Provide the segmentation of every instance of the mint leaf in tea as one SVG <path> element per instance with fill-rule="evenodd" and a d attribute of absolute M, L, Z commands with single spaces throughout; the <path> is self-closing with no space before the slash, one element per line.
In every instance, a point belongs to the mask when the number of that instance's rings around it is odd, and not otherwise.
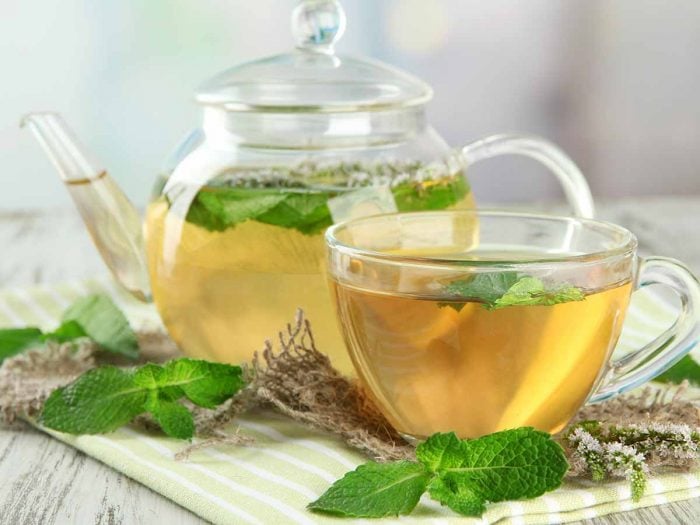
<path fill-rule="evenodd" d="M 420 163 L 397 163 L 368 165 L 340 163 L 324 167 L 317 167 L 310 162 L 295 168 L 283 168 L 259 170 L 239 170 L 219 176 L 198 191 L 186 215 L 187 221 L 213 231 L 222 231 L 247 220 L 293 229 L 309 235 L 320 233 L 334 222 L 327 204 L 329 199 L 356 189 L 373 186 L 390 186 L 398 211 L 442 210 L 457 204 L 469 194 L 469 186 L 461 174 L 450 174 L 443 169 L 425 166 Z"/>
<path fill-rule="evenodd" d="M 524 275 L 519 275 L 515 272 L 498 272 L 494 273 L 479 273 L 466 279 L 453 281 L 445 286 L 445 291 L 451 295 L 473 300 L 480 300 L 487 309 L 492 310 L 519 305 L 551 305 L 573 301 L 585 300 L 585 296 L 582 290 L 568 284 L 562 284 L 552 287 L 546 288 L 544 283 L 538 278 Z M 461 311 L 463 305 L 457 302 L 448 302 L 443 304 Z"/>
<path fill-rule="evenodd" d="M 308 162 L 291 167 L 269 168 L 240 167 L 225 171 L 202 186 L 168 183 L 167 194 L 150 204 L 147 211 L 146 238 L 153 295 L 166 326 L 178 345 L 197 357 L 233 363 L 247 362 L 262 340 L 282 327 L 298 306 L 316 323 L 315 335 L 319 347 L 328 352 L 336 367 L 349 374 L 353 369 L 340 335 L 322 271 L 325 262 L 323 231 L 335 221 L 331 210 L 347 209 L 354 214 L 378 213 L 372 198 L 381 195 L 383 204 L 402 211 L 456 208 L 473 208 L 472 195 L 460 167 L 446 164 L 425 165 L 417 162 Z"/>

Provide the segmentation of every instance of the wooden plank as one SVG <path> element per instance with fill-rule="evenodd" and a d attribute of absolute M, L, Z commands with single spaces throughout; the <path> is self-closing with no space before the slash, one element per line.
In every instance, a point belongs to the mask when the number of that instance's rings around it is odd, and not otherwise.
<path fill-rule="evenodd" d="M 129 523 L 167 523 L 171 525 L 187 525 L 203 523 L 201 519 L 156 493 L 77 451 L 33 429 L 24 426 L 8 429 L 0 428 L 0 524 L 52 524 L 75 523 L 114 524 Z M 0 287 L 19 286 L 91 277 L 107 274 L 76 213 L 71 210 L 37 213 L 0 213 Z M 599 205 L 599 217 L 625 225 L 638 235 L 642 251 L 648 254 L 673 256 L 686 262 L 695 272 L 700 273 L 700 242 L 688 242 L 698 239 L 697 223 L 700 212 L 700 197 L 624 201 Z M 700 522 L 700 498 L 666 505 L 611 515 L 585 522 L 596 525 L 617 525 L 674 523 L 688 525 Z"/>

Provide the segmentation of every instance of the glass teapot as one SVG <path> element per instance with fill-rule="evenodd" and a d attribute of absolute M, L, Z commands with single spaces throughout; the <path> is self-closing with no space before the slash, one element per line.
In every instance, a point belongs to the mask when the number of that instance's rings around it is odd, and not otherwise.
<path fill-rule="evenodd" d="M 346 371 L 351 367 L 336 325 L 323 271 L 323 230 L 333 223 L 356 216 L 379 213 L 474 207 L 465 169 L 475 162 L 502 154 L 521 154 L 541 161 L 557 177 L 576 215 L 590 217 L 594 210 L 589 188 L 575 164 L 555 145 L 536 137 L 503 135 L 490 137 L 453 150 L 426 121 L 425 108 L 433 93 L 423 81 L 377 61 L 337 55 L 333 47 L 345 30 L 346 20 L 342 7 L 336 0 L 308 0 L 299 3 L 292 15 L 292 30 L 297 45 L 294 51 L 234 67 L 210 79 L 195 96 L 203 111 L 203 122 L 176 150 L 156 186 L 143 226 L 138 213 L 105 170 L 90 158 L 56 114 L 35 112 L 24 119 L 60 172 L 100 252 L 118 282 L 136 296 L 147 301 L 152 297 L 171 337 L 191 356 L 229 362 L 245 361 L 294 316 L 295 308 L 302 307 L 313 324 L 318 348 L 330 355 L 336 366 Z"/>

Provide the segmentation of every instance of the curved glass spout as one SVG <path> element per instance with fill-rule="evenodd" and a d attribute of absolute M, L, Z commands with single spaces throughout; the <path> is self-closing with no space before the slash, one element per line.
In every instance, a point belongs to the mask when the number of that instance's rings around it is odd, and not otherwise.
<path fill-rule="evenodd" d="M 133 295 L 142 300 L 149 300 L 150 293 L 141 222 L 138 212 L 112 178 L 89 157 L 59 115 L 52 113 L 31 113 L 22 118 L 21 126 L 28 126 L 59 173 L 79 211 L 94 243 L 116 280 Z"/>

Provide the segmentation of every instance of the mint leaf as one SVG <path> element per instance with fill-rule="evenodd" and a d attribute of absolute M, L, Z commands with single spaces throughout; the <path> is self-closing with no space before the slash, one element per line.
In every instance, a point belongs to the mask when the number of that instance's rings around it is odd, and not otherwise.
<path fill-rule="evenodd" d="M 59 343 L 65 343 L 82 337 L 86 337 L 87 335 L 81 325 L 76 321 L 71 320 L 64 322 L 54 331 L 42 335 L 42 341 L 55 341 Z"/>
<path fill-rule="evenodd" d="M 518 274 L 515 272 L 497 272 L 495 273 L 478 273 L 469 279 L 453 281 L 445 286 L 445 290 L 448 294 L 467 299 L 474 299 L 479 300 L 488 305 L 493 304 L 500 298 L 504 296 L 509 290 L 513 286 L 518 282 Z"/>
<path fill-rule="evenodd" d="M 700 365 L 690 355 L 686 355 L 677 363 L 672 367 L 654 378 L 654 381 L 668 383 L 679 384 L 686 380 L 691 384 L 695 386 L 700 386 Z"/>
<path fill-rule="evenodd" d="M 416 457 L 422 463 L 432 472 L 461 465 L 462 461 L 462 442 L 453 431 L 449 433 L 438 433 L 433 435 L 427 440 L 419 444 L 416 449 Z"/>
<path fill-rule="evenodd" d="M 330 194 L 326 193 L 288 193 L 286 198 L 274 207 L 256 217 L 255 220 L 263 223 L 296 229 L 302 233 L 312 235 L 321 232 L 334 223 L 327 205 Z"/>
<path fill-rule="evenodd" d="M 418 457 L 427 461 L 429 466 L 439 465 L 429 487 L 431 497 L 460 513 L 468 515 L 477 515 L 484 511 L 484 503 L 535 497 L 560 486 L 568 465 L 563 450 L 547 433 L 526 427 L 494 433 L 477 439 L 460 441 L 459 450 L 460 461 L 456 461 L 455 440 L 440 434 L 430 438 L 421 446 L 422 450 Z M 436 462 L 437 457 L 448 459 L 444 461 Z"/>
<path fill-rule="evenodd" d="M 0 364 L 6 358 L 16 355 L 34 346 L 40 346 L 42 343 L 42 333 L 39 328 L 31 327 L 25 328 L 14 328 L 0 329 Z"/>
<path fill-rule="evenodd" d="M 188 409 L 182 405 L 173 401 L 160 400 L 149 407 L 149 411 L 153 416 L 156 421 L 167 435 L 180 439 L 189 439 L 193 437 L 195 430 L 194 420 L 192 415 Z"/>
<path fill-rule="evenodd" d="M 402 212 L 417 211 L 440 210 L 456 205 L 469 194 L 470 188 L 465 177 L 461 175 L 419 183 L 413 182 L 407 182 L 392 188 L 397 209 Z"/>
<path fill-rule="evenodd" d="M 574 301 L 582 301 L 586 297 L 580 289 L 569 285 L 563 285 L 554 289 L 546 290 L 543 282 L 537 278 L 531 277 L 523 277 L 515 284 L 500 298 L 493 303 L 492 310 L 509 306 L 528 305 L 543 305 L 545 306 Z"/>
<path fill-rule="evenodd" d="M 467 279 L 457 280 L 447 284 L 444 289 L 447 294 L 456 298 L 468 300 L 474 300 L 482 302 L 487 309 L 494 310 L 510 306 L 536 305 L 545 306 L 567 302 L 584 300 L 585 296 L 580 289 L 564 283 L 557 288 L 547 289 L 540 279 L 526 275 L 520 276 L 515 272 L 497 272 L 495 273 L 479 273 Z M 464 307 L 464 302 L 446 301 L 439 304 L 441 306 L 449 306 L 459 311 Z"/>
<path fill-rule="evenodd" d="M 194 199 L 187 213 L 186 220 L 211 231 L 222 231 L 246 220 L 255 218 L 273 208 L 285 199 L 286 195 L 277 190 L 267 190 L 223 187 L 225 188 L 207 188 L 200 191 Z"/>
<path fill-rule="evenodd" d="M 205 408 L 213 408 L 228 399 L 231 395 L 245 386 L 245 382 L 242 376 L 242 371 L 240 367 L 193 359 L 183 358 L 167 363 L 164 367 L 164 375 L 160 380 L 159 387 L 175 386 L 179 387 L 190 401 Z"/>
<path fill-rule="evenodd" d="M 445 209 L 462 201 L 471 192 L 465 176 L 450 174 L 445 167 L 430 169 L 417 162 L 393 166 L 383 163 L 373 166 L 358 164 L 341 164 L 327 168 L 317 167 L 305 167 L 298 170 L 287 167 L 261 172 L 252 171 L 245 176 L 230 178 L 226 185 L 204 188 L 194 197 L 186 215 L 186 221 L 212 231 L 222 231 L 248 220 L 289 228 L 311 235 L 321 232 L 333 223 L 327 201 L 338 194 L 337 190 L 318 191 L 319 185 L 341 185 L 349 180 L 359 181 L 359 186 L 348 186 L 348 189 L 379 184 L 390 185 L 398 211 L 417 211 Z M 407 182 L 392 184 L 398 177 L 409 177 Z"/>
<path fill-rule="evenodd" d="M 62 324 L 53 331 L 44 333 L 39 329 L 34 327 L 11 329 L 0 329 L 0 363 L 5 358 L 17 354 L 34 346 L 39 346 L 48 341 L 54 341 L 58 343 L 65 343 L 84 337 L 90 337 L 105 350 L 122 354 L 133 358 L 138 355 L 138 345 L 136 337 L 124 315 L 106 294 L 96 294 L 76 300 L 64 313 Z"/>
<path fill-rule="evenodd" d="M 486 510 L 485 499 L 479 494 L 475 492 L 466 485 L 455 483 L 453 480 L 436 477 L 431 482 L 428 487 L 428 491 L 432 499 L 438 501 L 443 505 L 448 507 L 458 513 L 467 516 L 479 516 Z"/>
<path fill-rule="evenodd" d="M 331 193 L 294 192 L 282 189 L 225 188 L 205 189 L 198 193 L 189 209 L 186 220 L 210 230 L 221 231 L 247 220 L 255 220 L 259 222 L 298 230 L 306 234 L 314 234 L 323 230 L 333 223 L 327 203 Z"/>
<path fill-rule="evenodd" d="M 213 408 L 229 398 L 245 386 L 241 367 L 184 358 L 171 361 L 162 366 L 150 363 L 131 370 L 124 370 L 110 366 L 93 369 L 82 375 L 72 383 L 53 392 L 47 400 L 38 421 L 46 427 L 73 434 L 89 434 L 109 432 L 129 422 L 135 417 L 145 412 L 150 412 L 166 434 L 181 439 L 191 438 L 194 433 L 194 422 L 189 409 L 175 402 L 184 397 L 202 406 Z"/>
<path fill-rule="evenodd" d="M 88 434 L 110 432 L 125 424 L 142 412 L 148 394 L 147 390 L 137 387 L 133 380 L 133 372 L 109 366 L 92 369 L 80 376 L 77 380 L 65 387 L 55 390 L 46 401 L 39 420 L 42 425 L 59 431 L 77 434 Z"/>
<path fill-rule="evenodd" d="M 360 518 L 373 518 L 410 513 L 426 489 L 432 498 L 462 515 L 479 516 L 485 509 L 486 503 L 515 499 L 532 498 L 559 487 L 569 467 L 562 448 L 547 433 L 525 427 L 495 433 L 477 439 L 461 440 L 453 433 L 436 433 L 416 448 L 416 456 L 419 463 L 404 461 L 386 464 L 366 463 L 334 483 L 319 499 L 308 506 L 311 510 L 338 516 Z"/>
<path fill-rule="evenodd" d="M 77 300 L 67 309 L 63 316 L 63 322 L 74 321 L 81 327 L 85 334 L 106 350 L 123 355 L 130 358 L 136 358 L 138 354 L 138 341 L 125 316 L 106 294 L 94 294 Z"/>
<path fill-rule="evenodd" d="M 411 513 L 430 481 L 431 475 L 421 464 L 407 461 L 381 464 L 374 462 L 367 463 L 348 473 L 344 477 L 337 481 L 317 500 L 307 506 L 314 511 L 337 516 L 360 518 L 377 518 Z"/>

